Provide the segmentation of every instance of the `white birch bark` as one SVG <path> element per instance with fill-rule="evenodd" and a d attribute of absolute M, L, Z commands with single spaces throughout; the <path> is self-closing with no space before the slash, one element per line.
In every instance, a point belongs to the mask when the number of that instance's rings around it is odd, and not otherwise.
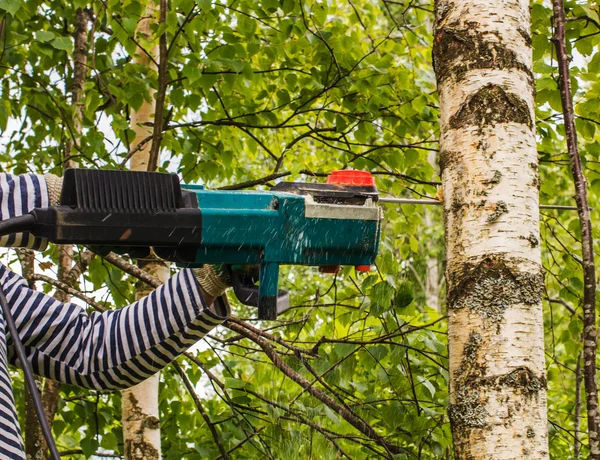
<path fill-rule="evenodd" d="M 538 180 L 535 129 L 529 0 L 437 0 L 435 6 L 436 13 L 434 61 L 440 99 L 441 129 L 441 161 L 446 235 L 449 330 L 450 400 L 449 413 L 456 459 L 490 459 L 547 458 L 546 386 L 541 298 L 543 282 L 539 241 Z"/>
<path fill-rule="evenodd" d="M 122 418 L 125 460 L 131 460 L 135 459 L 156 460 L 161 459 L 161 447 L 159 409 L 158 404 L 159 372 L 141 383 L 122 392 Z M 152 135 L 152 127 L 143 125 L 153 121 L 154 109 L 154 103 L 145 101 L 138 111 L 132 111 L 130 128 L 137 134 L 130 146 L 133 151 L 141 142 Z M 150 24 L 154 21 L 157 13 L 156 5 L 153 0 L 149 0 L 146 8 L 145 17 L 138 23 L 137 35 L 144 35 L 148 41 L 151 37 Z M 147 171 L 151 144 L 149 141 L 131 157 L 129 169 Z M 145 263 L 143 268 L 155 277 L 164 282 L 169 278 L 170 272 L 168 265 L 160 262 Z M 135 58 L 136 63 L 149 67 L 154 65 L 148 56 L 139 49 Z M 138 300 L 149 294 L 150 290 L 140 286 L 135 294 Z M 154 46 L 151 50 L 146 50 L 156 61 L 158 58 L 158 47 Z M 151 88 L 150 92 L 151 100 L 154 100 L 154 92 Z"/>
<path fill-rule="evenodd" d="M 440 295 L 441 286 L 440 281 L 440 264 L 436 254 L 428 253 L 426 257 L 425 295 L 425 299 L 426 305 L 434 309 L 439 313 L 441 313 Z M 424 211 L 424 222 L 425 228 L 432 228 L 434 224 L 433 213 L 429 207 L 426 207 Z M 428 156 L 428 163 L 437 170 L 437 161 L 435 152 L 431 152 Z"/>

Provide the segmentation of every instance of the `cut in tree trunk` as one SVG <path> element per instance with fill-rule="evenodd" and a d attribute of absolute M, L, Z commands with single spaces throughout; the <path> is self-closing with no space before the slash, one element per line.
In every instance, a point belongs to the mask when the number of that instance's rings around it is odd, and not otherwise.
<path fill-rule="evenodd" d="M 600 460 L 600 417 L 596 376 L 597 329 L 596 320 L 596 282 L 593 243 L 592 226 L 586 188 L 586 182 L 581 163 L 578 147 L 570 79 L 569 60 L 566 49 L 564 1 L 560 0 L 553 0 L 554 22 L 555 32 L 552 40 L 555 45 L 560 78 L 559 83 L 563 111 L 565 135 L 570 162 L 570 166 L 575 186 L 575 198 L 577 206 L 581 233 L 583 277 L 584 285 L 583 314 L 583 370 L 585 386 L 590 454 L 590 458 Z"/>
<path fill-rule="evenodd" d="M 149 460 L 157 460 L 161 458 L 160 422 L 159 418 L 158 401 L 159 372 L 152 377 L 133 387 L 123 391 L 122 404 L 122 416 L 125 459 L 130 460 L 141 458 Z M 136 150 L 130 161 L 130 170 L 150 171 L 150 154 L 153 143 L 146 143 L 138 149 L 139 144 L 153 134 L 154 130 L 146 124 L 154 122 L 155 103 L 144 102 L 138 111 L 131 113 L 131 129 L 136 133 L 134 141 L 131 145 L 131 151 Z M 152 34 L 150 28 L 151 23 L 156 20 L 157 10 L 156 5 L 150 0 L 147 6 L 145 16 L 138 24 L 137 34 L 143 35 L 150 41 Z M 164 283 L 169 278 L 170 272 L 169 266 L 163 262 L 157 261 L 145 261 L 140 267 Z M 159 59 L 159 50 L 157 45 L 147 52 L 153 59 L 139 49 L 135 58 L 136 63 L 149 67 L 156 67 L 153 62 Z M 146 284 L 139 282 L 135 298 L 139 300 L 149 294 L 150 290 Z M 152 89 L 150 93 L 151 100 L 155 100 L 155 93 Z M 155 147 L 157 156 L 160 148 Z M 162 136 L 157 139 L 159 143 Z M 159 164 L 157 158 L 155 164 Z"/>
<path fill-rule="evenodd" d="M 542 313 L 543 276 L 539 243 L 539 223 L 538 162 L 536 150 L 529 1 L 439 0 L 435 3 L 434 64 L 440 100 L 441 168 L 445 218 L 450 394 L 449 412 L 456 459 L 483 459 L 548 458 L 546 386 Z"/>

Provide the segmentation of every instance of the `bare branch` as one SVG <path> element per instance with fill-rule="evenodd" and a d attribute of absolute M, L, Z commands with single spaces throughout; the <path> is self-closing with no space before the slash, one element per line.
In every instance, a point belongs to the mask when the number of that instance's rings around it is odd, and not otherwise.
<path fill-rule="evenodd" d="M 176 361 L 171 363 L 181 378 L 202 417 L 205 421 L 221 454 L 221 458 L 229 459 L 228 454 L 224 447 L 219 434 L 215 426 L 210 419 L 194 389 L 194 387 L 181 367 Z"/>
<path fill-rule="evenodd" d="M 406 449 L 391 443 L 378 434 L 372 426 L 367 423 L 357 414 L 352 410 L 344 407 L 317 388 L 311 385 L 311 383 L 287 365 L 281 358 L 275 349 L 268 341 L 235 322 L 227 321 L 225 324 L 232 330 L 244 336 L 260 346 L 263 351 L 275 366 L 289 378 L 296 383 L 307 390 L 312 396 L 316 398 L 336 412 L 349 423 L 358 430 L 380 445 L 385 448 L 391 459 L 395 454 L 404 453 L 416 457 L 414 453 Z"/>
<path fill-rule="evenodd" d="M 82 300 L 87 304 L 91 306 L 99 312 L 104 312 L 108 310 L 94 300 L 86 296 L 81 292 L 65 283 L 60 281 L 41 274 L 32 274 L 29 279 L 33 281 L 41 281 L 51 285 L 69 294 Z"/>

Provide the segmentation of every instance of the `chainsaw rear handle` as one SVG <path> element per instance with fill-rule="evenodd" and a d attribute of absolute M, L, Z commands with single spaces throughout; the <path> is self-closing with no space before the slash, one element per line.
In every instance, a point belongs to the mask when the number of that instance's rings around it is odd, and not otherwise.
<path fill-rule="evenodd" d="M 242 304 L 258 308 L 258 319 L 263 320 L 275 320 L 278 315 L 290 308 L 290 302 L 289 295 L 286 291 L 278 289 L 279 265 L 275 263 L 259 263 L 259 286 L 255 285 L 256 279 L 254 274 L 241 270 L 237 267 L 230 267 L 230 274 L 233 290 L 235 295 Z"/>

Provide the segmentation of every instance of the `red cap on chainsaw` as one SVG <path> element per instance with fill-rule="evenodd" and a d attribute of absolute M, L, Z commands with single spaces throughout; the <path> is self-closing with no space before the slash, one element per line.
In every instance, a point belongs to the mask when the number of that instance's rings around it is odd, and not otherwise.
<path fill-rule="evenodd" d="M 350 170 L 335 170 L 327 178 L 327 184 L 332 184 L 354 186 L 375 186 L 375 180 L 370 173 L 366 171 Z"/>

